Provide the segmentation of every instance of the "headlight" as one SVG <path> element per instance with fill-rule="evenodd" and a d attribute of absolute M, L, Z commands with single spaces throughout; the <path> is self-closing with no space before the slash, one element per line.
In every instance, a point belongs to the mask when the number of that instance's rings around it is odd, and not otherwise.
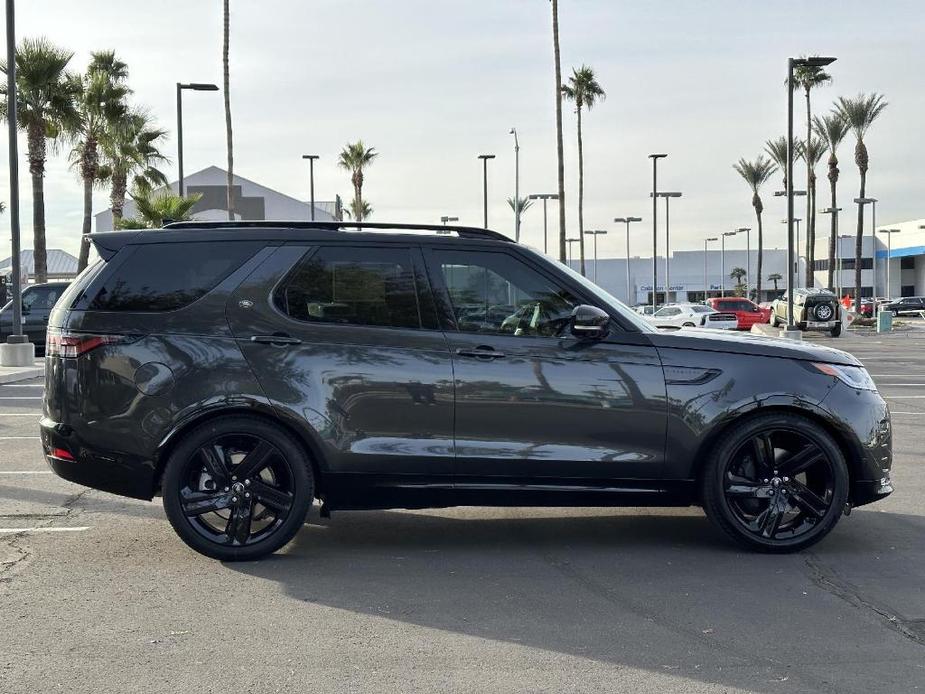
<path fill-rule="evenodd" d="M 862 367 L 820 363 L 813 363 L 813 366 L 819 371 L 827 375 L 834 376 L 850 387 L 857 389 L 873 391 L 877 390 L 876 386 L 866 369 Z"/>

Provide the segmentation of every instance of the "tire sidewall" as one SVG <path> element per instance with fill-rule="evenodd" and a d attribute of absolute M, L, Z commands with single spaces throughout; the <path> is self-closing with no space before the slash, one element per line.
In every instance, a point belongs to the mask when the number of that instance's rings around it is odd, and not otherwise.
<path fill-rule="evenodd" d="M 163 504 L 170 523 L 183 541 L 193 549 L 207 556 L 225 561 L 233 561 L 257 559 L 277 551 L 291 540 L 302 526 L 314 496 L 314 480 L 311 465 L 302 446 L 290 435 L 277 425 L 259 418 L 243 416 L 226 416 L 209 421 L 187 433 L 171 452 L 165 467 L 162 483 Z M 271 535 L 252 545 L 233 547 L 218 544 L 201 535 L 182 511 L 179 492 L 186 463 L 198 448 L 217 437 L 230 434 L 248 434 L 261 437 L 274 445 L 287 460 L 292 473 L 293 491 L 293 504 L 289 516 Z"/>

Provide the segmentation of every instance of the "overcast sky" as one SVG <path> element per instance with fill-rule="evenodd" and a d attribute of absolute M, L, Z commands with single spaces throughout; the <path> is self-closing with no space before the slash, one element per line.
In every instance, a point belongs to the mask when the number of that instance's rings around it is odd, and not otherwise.
<path fill-rule="evenodd" d="M 481 153 L 497 154 L 489 169 L 490 226 L 512 234 L 513 216 L 505 201 L 514 187 L 513 125 L 521 142 L 521 193 L 556 192 L 555 127 L 550 9 L 545 0 L 232 0 L 231 81 L 236 173 L 304 200 L 308 197 L 308 170 L 300 154 L 317 152 L 316 198 L 350 197 L 349 177 L 336 167 L 337 154 L 346 142 L 361 138 L 381 154 L 367 173 L 364 195 L 374 207 L 374 221 L 437 222 L 442 214 L 459 216 L 461 223 L 481 225 Z M 612 232 L 598 247 L 602 256 L 623 256 L 623 237 L 611 219 L 636 214 L 646 220 L 635 232 L 633 255 L 651 252 L 650 151 L 670 153 L 660 166 L 660 188 L 684 191 L 672 207 L 672 248 L 699 248 L 705 235 L 755 222 L 748 189 L 731 167 L 739 157 L 755 158 L 767 139 L 784 133 L 786 122 L 785 58 L 803 54 L 834 55 L 833 84 L 814 93 L 814 110 L 825 113 L 836 96 L 874 90 L 884 93 L 891 104 L 866 138 L 871 159 L 867 194 L 880 198 L 879 222 L 925 217 L 922 122 L 925 115 L 925 4 L 919 0 L 854 1 L 648 0 L 559 0 L 563 73 L 583 63 L 592 66 L 608 97 L 585 117 L 585 226 Z M 169 174 L 175 178 L 175 82 L 221 82 L 221 0 L 28 0 L 18 1 L 17 37 L 42 35 L 74 51 L 73 70 L 85 68 L 91 50 L 112 49 L 129 64 L 135 102 L 148 106 L 172 136 L 164 147 L 170 157 Z M 81 186 L 64 149 L 49 158 L 46 185 L 49 246 L 76 252 L 81 220 Z M 184 102 L 186 172 L 225 163 L 224 126 L 221 94 L 187 92 Z M 567 106 L 564 115 L 569 231 L 577 230 L 577 162 L 574 112 Z M 773 197 L 780 175 L 765 190 L 767 246 L 783 244 L 783 203 Z M 24 139 L 20 138 L 24 247 L 31 247 L 31 195 Z M 858 194 L 852 138 L 841 150 L 843 203 Z M 524 213 L 524 241 L 541 248 L 542 214 L 539 206 Z M 0 200 L 8 198 L 7 149 L 1 151 Z M 108 193 L 95 195 L 95 212 L 108 206 Z M 797 130 L 804 128 L 802 102 L 797 100 Z M 9 255 L 5 232 L 0 257 Z"/>

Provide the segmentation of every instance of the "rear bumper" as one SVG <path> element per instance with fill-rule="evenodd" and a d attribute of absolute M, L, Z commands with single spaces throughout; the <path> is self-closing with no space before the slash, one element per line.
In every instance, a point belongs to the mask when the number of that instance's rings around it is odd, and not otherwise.
<path fill-rule="evenodd" d="M 46 461 L 53 472 L 64 479 L 81 485 L 124 496 L 148 500 L 153 499 L 155 472 L 153 462 L 124 456 L 116 457 L 111 454 L 98 453 L 86 446 L 71 427 L 54 422 L 45 416 L 40 422 L 40 433 Z M 73 461 L 52 455 L 53 449 L 62 449 L 73 455 Z"/>

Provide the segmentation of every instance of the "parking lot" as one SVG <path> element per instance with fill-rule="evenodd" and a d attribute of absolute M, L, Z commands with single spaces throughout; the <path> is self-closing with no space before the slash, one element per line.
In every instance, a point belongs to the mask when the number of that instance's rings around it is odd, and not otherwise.
<path fill-rule="evenodd" d="M 696 509 L 454 509 L 434 511 L 340 512 L 321 520 L 315 508 L 297 540 L 282 553 L 260 563 L 222 564 L 193 553 L 173 534 L 159 503 L 133 501 L 78 487 L 48 473 L 36 431 L 43 387 L 40 380 L 0 386 L 0 692 L 221 692 L 365 691 L 906 692 L 925 690 L 925 411 L 925 330 L 892 334 L 810 339 L 853 352 L 866 364 L 893 409 L 895 433 L 894 495 L 877 504 L 855 510 L 814 550 L 786 557 L 749 554 L 730 546 Z"/>

